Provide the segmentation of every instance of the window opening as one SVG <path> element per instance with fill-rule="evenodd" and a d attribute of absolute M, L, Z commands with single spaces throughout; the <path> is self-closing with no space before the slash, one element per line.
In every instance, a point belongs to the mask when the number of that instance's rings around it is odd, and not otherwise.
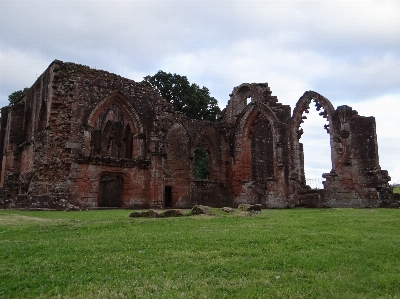
<path fill-rule="evenodd" d="M 209 155 L 206 149 L 204 144 L 200 144 L 198 148 L 195 151 L 195 153 L 193 161 L 193 174 L 195 179 L 209 179 L 210 173 L 210 169 L 209 164 L 210 162 Z"/>
<path fill-rule="evenodd" d="M 252 181 L 263 182 L 267 179 L 274 177 L 274 165 L 273 142 L 273 136 L 270 124 L 266 119 L 261 116 L 258 116 L 255 121 L 252 128 L 251 141 L 251 159 Z"/>
<path fill-rule="evenodd" d="M 246 105 L 250 104 L 252 101 L 252 97 L 250 96 L 248 97 L 247 97 L 246 101 Z"/>

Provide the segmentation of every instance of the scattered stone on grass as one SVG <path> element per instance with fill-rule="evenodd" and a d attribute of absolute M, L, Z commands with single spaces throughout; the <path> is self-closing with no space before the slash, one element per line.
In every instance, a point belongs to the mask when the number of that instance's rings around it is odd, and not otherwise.
<path fill-rule="evenodd" d="M 227 213 L 231 213 L 235 211 L 235 209 L 230 207 L 224 207 L 220 208 L 220 210 Z"/>
<path fill-rule="evenodd" d="M 184 212 L 180 209 L 170 209 L 165 211 L 160 215 L 163 217 L 179 217 L 184 216 Z"/>
<path fill-rule="evenodd" d="M 140 212 L 133 212 L 128 216 L 133 218 L 144 217 L 149 217 L 149 211 L 144 211 Z"/>
<path fill-rule="evenodd" d="M 194 205 L 192 209 L 190 215 L 201 215 L 203 214 L 210 215 L 211 213 L 208 206 L 198 205 Z"/>
<path fill-rule="evenodd" d="M 261 204 L 240 204 L 238 207 L 239 210 L 252 212 L 253 213 L 257 212 L 261 213 Z"/>
<path fill-rule="evenodd" d="M 157 210 L 150 209 L 148 212 L 148 216 L 146 217 L 152 218 L 156 218 L 160 217 L 160 212 L 156 211 Z"/>
<path fill-rule="evenodd" d="M 182 210 L 178 209 L 170 209 L 163 212 L 152 209 L 151 209 L 147 211 L 137 212 L 132 212 L 129 216 L 129 217 L 136 218 L 141 217 L 152 218 L 171 217 L 179 217 L 184 216 L 184 212 Z"/>

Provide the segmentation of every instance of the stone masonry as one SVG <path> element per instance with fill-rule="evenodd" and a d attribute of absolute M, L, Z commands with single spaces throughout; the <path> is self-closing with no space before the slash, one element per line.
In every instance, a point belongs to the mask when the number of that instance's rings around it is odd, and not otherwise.
<path fill-rule="evenodd" d="M 240 204 L 260 204 L 265 208 L 281 208 L 301 206 L 314 207 L 371 207 L 390 206 L 395 199 L 388 185 L 390 178 L 387 172 L 380 169 L 374 117 L 362 117 L 348 105 L 334 108 L 328 99 L 313 91 L 305 92 L 297 103 L 292 116 L 290 106 L 279 103 L 266 84 L 242 84 L 234 89 L 218 123 L 188 119 L 183 113 L 177 112 L 154 90 L 144 85 L 104 71 L 95 70 L 85 66 L 55 60 L 36 81 L 21 102 L 1 109 L 0 146 L 1 151 L 0 204 L 6 208 L 44 208 L 65 209 L 72 207 L 188 208 L 198 204 L 218 207 L 227 206 L 236 207 Z M 301 126 L 312 103 L 327 121 L 325 128 L 330 137 L 332 170 L 321 175 L 326 179 L 323 190 L 312 190 L 306 185 L 301 137 L 303 130 Z M 203 144 L 209 156 L 210 177 L 205 180 L 193 179 L 193 160 L 196 149 Z"/>

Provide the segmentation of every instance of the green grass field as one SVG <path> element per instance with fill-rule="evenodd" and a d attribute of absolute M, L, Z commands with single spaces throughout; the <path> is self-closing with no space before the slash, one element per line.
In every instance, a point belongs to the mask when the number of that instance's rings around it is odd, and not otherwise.
<path fill-rule="evenodd" d="M 400 298 L 400 209 L 309 209 L 263 210 L 261 214 L 247 217 L 242 214 L 228 215 L 214 209 L 216 216 L 193 216 L 177 218 L 128 218 L 129 210 L 114 210 L 67 212 L 54 212 L 0 211 L 0 298 Z"/>
<path fill-rule="evenodd" d="M 400 187 L 394 187 L 393 189 L 393 193 L 400 193 Z"/>

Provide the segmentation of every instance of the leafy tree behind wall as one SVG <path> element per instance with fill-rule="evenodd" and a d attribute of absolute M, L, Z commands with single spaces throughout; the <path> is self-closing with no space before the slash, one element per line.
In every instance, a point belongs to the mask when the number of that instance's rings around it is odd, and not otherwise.
<path fill-rule="evenodd" d="M 211 97 L 208 88 L 204 87 L 200 88 L 197 84 L 192 84 L 188 81 L 187 77 L 176 74 L 167 73 L 161 70 L 152 76 L 146 76 L 142 82 L 148 84 L 157 90 L 166 101 L 172 104 L 175 110 L 185 113 L 190 118 L 200 120 L 213 121 L 217 121 L 221 113 L 217 100 L 213 97 Z M 203 144 L 195 151 L 195 156 L 193 162 L 193 176 L 197 179 L 208 179 L 210 174 L 209 169 L 209 156 Z"/>
<path fill-rule="evenodd" d="M 161 70 L 152 76 L 146 76 L 142 82 L 148 84 L 160 92 L 161 95 L 166 101 L 171 103 L 176 111 L 184 112 L 189 118 L 200 120 L 215 121 L 217 120 L 221 113 L 217 100 L 211 96 L 208 88 L 204 87 L 200 88 L 199 85 L 189 82 L 186 76 L 183 76 L 176 74 L 167 73 Z"/>
<path fill-rule="evenodd" d="M 29 90 L 29 88 L 24 88 L 23 90 L 19 90 L 12 93 L 8 96 L 8 99 L 10 103 L 10 105 L 14 105 L 22 100 L 23 98 Z"/>
<path fill-rule="evenodd" d="M 210 172 L 209 169 L 209 156 L 205 148 L 204 144 L 201 144 L 197 150 L 196 148 L 195 155 L 193 161 L 193 175 L 195 179 L 209 179 Z"/>

